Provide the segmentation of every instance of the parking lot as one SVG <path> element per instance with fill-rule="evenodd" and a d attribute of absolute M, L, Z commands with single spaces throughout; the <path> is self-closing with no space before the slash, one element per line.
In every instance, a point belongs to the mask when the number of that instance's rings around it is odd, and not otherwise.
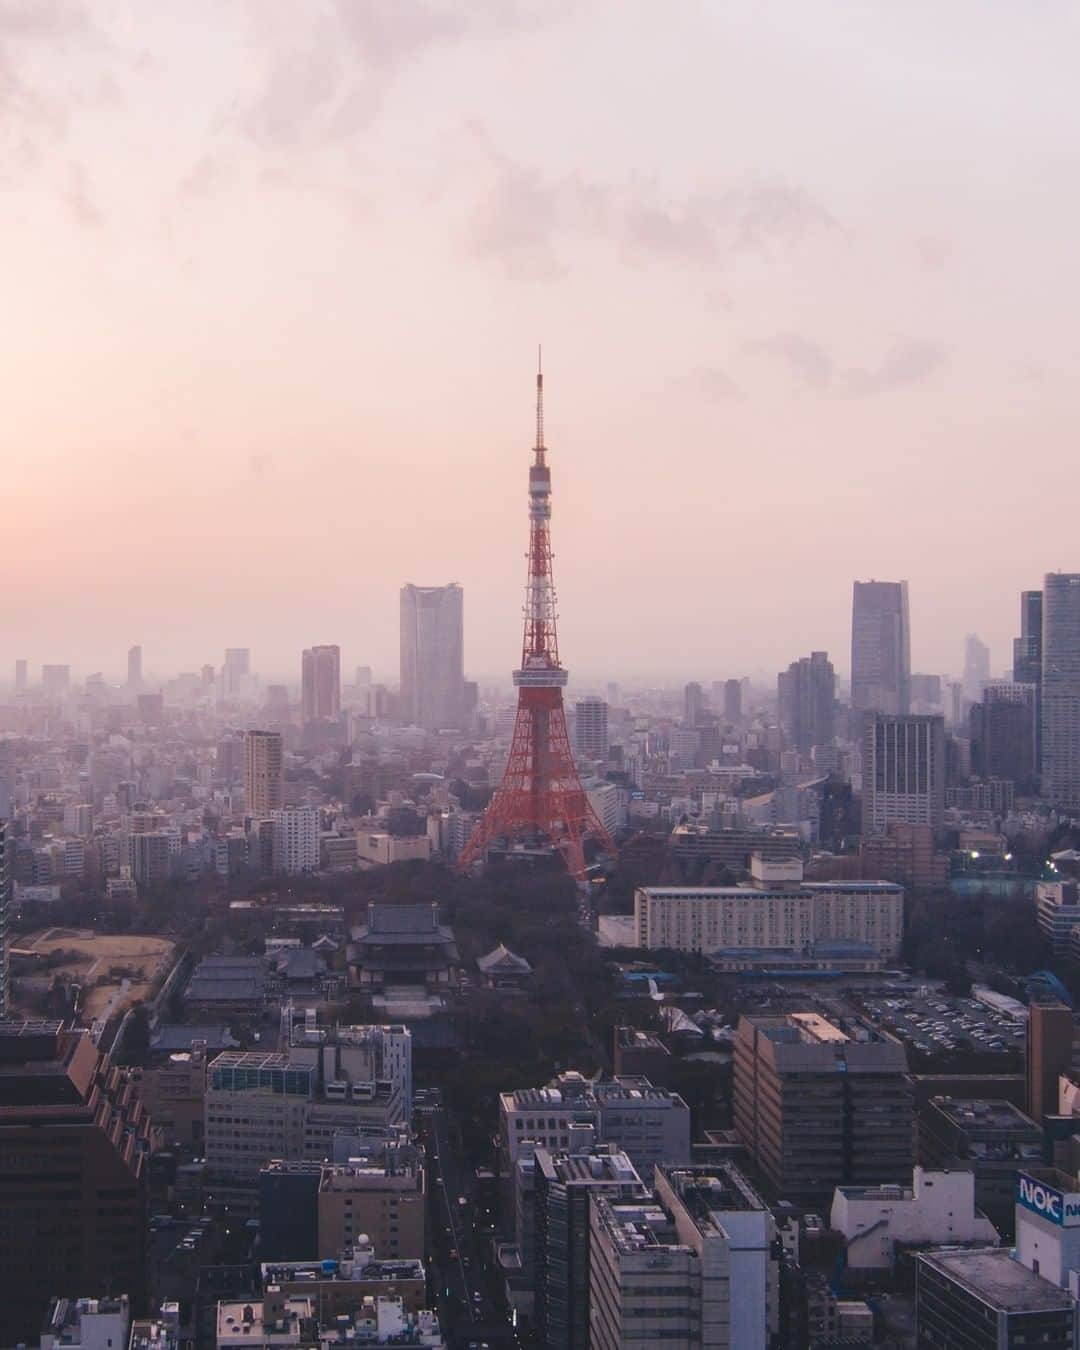
<path fill-rule="evenodd" d="M 990 1055 L 1023 1053 L 1026 1036 L 1026 1024 L 982 1004 L 973 997 L 961 998 L 949 995 L 936 988 L 908 992 L 863 996 L 862 1013 L 877 1026 L 895 1036 L 913 1049 L 923 1054 L 938 1054 L 959 1051 Z"/>

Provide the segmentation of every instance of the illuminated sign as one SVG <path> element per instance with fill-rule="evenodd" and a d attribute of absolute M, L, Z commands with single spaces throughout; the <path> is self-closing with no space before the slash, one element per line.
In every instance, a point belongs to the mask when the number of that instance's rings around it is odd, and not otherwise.
<path fill-rule="evenodd" d="M 1018 1176 L 1017 1204 L 1056 1225 L 1066 1227 L 1080 1226 L 1080 1193 L 1066 1193 L 1021 1171 Z"/>

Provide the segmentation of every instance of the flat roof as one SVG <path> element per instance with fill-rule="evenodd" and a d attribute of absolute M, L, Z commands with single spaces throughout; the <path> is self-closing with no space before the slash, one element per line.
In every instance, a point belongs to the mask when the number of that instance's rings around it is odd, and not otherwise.
<path fill-rule="evenodd" d="M 1020 1312 L 1072 1308 L 1072 1300 L 1067 1292 L 1037 1275 L 1012 1257 L 1010 1250 L 1005 1248 L 981 1248 L 937 1251 L 920 1255 L 919 1260 L 955 1281 L 981 1300 L 1000 1310 Z"/>
<path fill-rule="evenodd" d="M 930 1102 L 955 1124 L 965 1127 L 978 1127 L 1000 1129 L 1038 1131 L 1039 1127 L 1029 1117 L 1010 1101 L 1003 1099 L 981 1098 L 961 1098 L 948 1096 L 932 1097 Z"/>

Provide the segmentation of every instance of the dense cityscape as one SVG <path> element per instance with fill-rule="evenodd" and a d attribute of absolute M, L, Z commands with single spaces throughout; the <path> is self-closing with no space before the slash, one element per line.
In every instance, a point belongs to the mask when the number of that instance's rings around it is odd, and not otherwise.
<path fill-rule="evenodd" d="M 631 0 L 0 0 L 5 556 L 0 655 L 0 1350 L 1080 1350 L 1080 551 L 1056 508 L 1074 444 L 1079 25 L 1067 5 L 650 3 Z"/>
<path fill-rule="evenodd" d="M 1080 1250 L 1067 1234 L 1080 1220 L 1080 1057 L 1073 1003 L 1080 984 L 1080 574 L 1052 573 L 1022 597 L 1011 670 L 994 671 L 986 644 L 967 636 L 960 679 L 913 671 L 907 581 L 853 582 L 850 682 L 840 683 L 825 650 L 794 660 L 769 689 L 734 675 L 667 688 L 573 689 L 558 647 L 543 379 L 537 374 L 522 655 L 510 692 L 466 679 L 462 586 L 401 586 L 399 680 L 379 683 L 365 666 L 343 681 L 337 644 L 303 649 L 295 684 L 262 684 L 246 647 L 154 686 L 134 645 L 122 681 L 17 659 L 0 741 L 3 883 L 0 924 L 0 1294 L 6 1337 L 47 1347 L 314 1346 L 758 1347 L 1075 1345 Z"/>

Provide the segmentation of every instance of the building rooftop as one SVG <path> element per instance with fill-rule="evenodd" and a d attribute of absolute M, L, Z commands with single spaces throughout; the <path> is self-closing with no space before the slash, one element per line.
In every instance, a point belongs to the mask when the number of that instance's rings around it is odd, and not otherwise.
<path fill-rule="evenodd" d="M 170 1053 L 180 1051 L 190 1051 L 196 1041 L 204 1042 L 209 1053 L 235 1047 L 239 1044 L 224 1025 L 167 1024 L 161 1022 L 151 1037 L 151 1050 L 158 1053 Z"/>
<path fill-rule="evenodd" d="M 52 1300 L 45 1317 L 42 1333 L 52 1337 L 54 1345 L 76 1344 L 80 1343 L 80 1328 L 84 1318 L 112 1316 L 123 1318 L 126 1324 L 129 1313 L 129 1300 L 125 1294 L 118 1297 L 82 1298 L 59 1297 Z"/>
<path fill-rule="evenodd" d="M 532 974 L 532 967 L 526 959 L 518 956 L 507 948 L 504 944 L 500 943 L 489 953 L 477 958 L 476 965 L 485 973 L 501 971 L 527 975 Z"/>
<path fill-rule="evenodd" d="M 1013 1103 L 1003 1099 L 939 1097 L 931 1098 L 931 1104 L 955 1124 L 965 1129 L 998 1130 L 1013 1132 L 1020 1131 L 1038 1131 L 1039 1127 Z"/>
<path fill-rule="evenodd" d="M 162 1304 L 160 1317 L 135 1320 L 132 1324 L 128 1350 L 176 1350 L 179 1343 L 179 1305 L 175 1302 L 166 1302 Z"/>
<path fill-rule="evenodd" d="M 748 883 L 731 886 L 653 885 L 643 886 L 636 888 L 650 898 L 693 901 L 703 899 L 772 899 L 789 901 L 794 897 L 836 892 L 855 894 L 873 893 L 880 894 L 903 894 L 903 887 L 896 883 L 882 880 L 830 880 L 826 881 L 801 881 L 785 887 L 759 887 Z"/>
<path fill-rule="evenodd" d="M 1003 1311 L 1036 1311 L 1072 1307 L 1071 1295 L 1034 1273 L 1012 1257 L 1008 1248 L 978 1248 L 934 1251 L 920 1255 L 919 1260 L 949 1277 L 980 1299 Z"/>
<path fill-rule="evenodd" d="M 690 1248 L 678 1243 L 674 1227 L 662 1208 L 652 1200 L 636 1202 L 613 1202 L 600 1198 L 595 1201 L 598 1220 L 607 1232 L 612 1243 L 619 1252 L 630 1254 L 650 1249 L 675 1249 L 689 1254 Z"/>
<path fill-rule="evenodd" d="M 599 1145 L 586 1153 L 557 1152 L 542 1148 L 536 1150 L 535 1164 L 550 1180 L 570 1184 L 578 1183 L 643 1184 L 627 1153 Z"/>
<path fill-rule="evenodd" d="M 217 1346 L 259 1341 L 285 1346 L 300 1343 L 302 1325 L 314 1318 L 312 1299 L 306 1296 L 274 1297 L 278 1291 L 267 1289 L 262 1300 L 220 1301 L 217 1306 Z"/>
<path fill-rule="evenodd" d="M 500 1094 L 505 1109 L 545 1109 L 593 1111 L 612 1103 L 636 1101 L 653 1105 L 666 1104 L 675 1109 L 687 1109 L 682 1097 L 668 1089 L 653 1085 L 646 1077 L 628 1076 L 593 1083 L 575 1072 L 561 1074 L 545 1087 L 520 1089 Z"/>
<path fill-rule="evenodd" d="M 679 1197 L 701 1231 L 705 1232 L 718 1226 L 721 1221 L 717 1216 L 739 1212 L 766 1213 L 768 1207 L 743 1174 L 731 1163 L 721 1162 L 688 1167 L 663 1166 L 659 1169 L 667 1179 L 672 1189 Z"/>
<path fill-rule="evenodd" d="M 655 1050 L 667 1053 L 667 1048 L 655 1033 L 640 1030 L 627 1026 L 618 1026 L 616 1030 L 619 1046 L 624 1049 L 641 1050 Z"/>
<path fill-rule="evenodd" d="M 290 1067 L 289 1055 L 275 1052 L 247 1051 L 223 1051 L 213 1062 L 211 1068 L 276 1069 L 286 1069 Z"/>
<path fill-rule="evenodd" d="M 274 1284 L 365 1282 L 381 1281 L 392 1282 L 406 1280 L 425 1281 L 426 1275 L 423 1261 L 419 1259 L 377 1260 L 369 1249 L 357 1253 L 355 1259 L 346 1256 L 341 1260 L 321 1260 L 301 1262 L 283 1262 L 263 1263 L 261 1267 L 263 1286 Z"/>

